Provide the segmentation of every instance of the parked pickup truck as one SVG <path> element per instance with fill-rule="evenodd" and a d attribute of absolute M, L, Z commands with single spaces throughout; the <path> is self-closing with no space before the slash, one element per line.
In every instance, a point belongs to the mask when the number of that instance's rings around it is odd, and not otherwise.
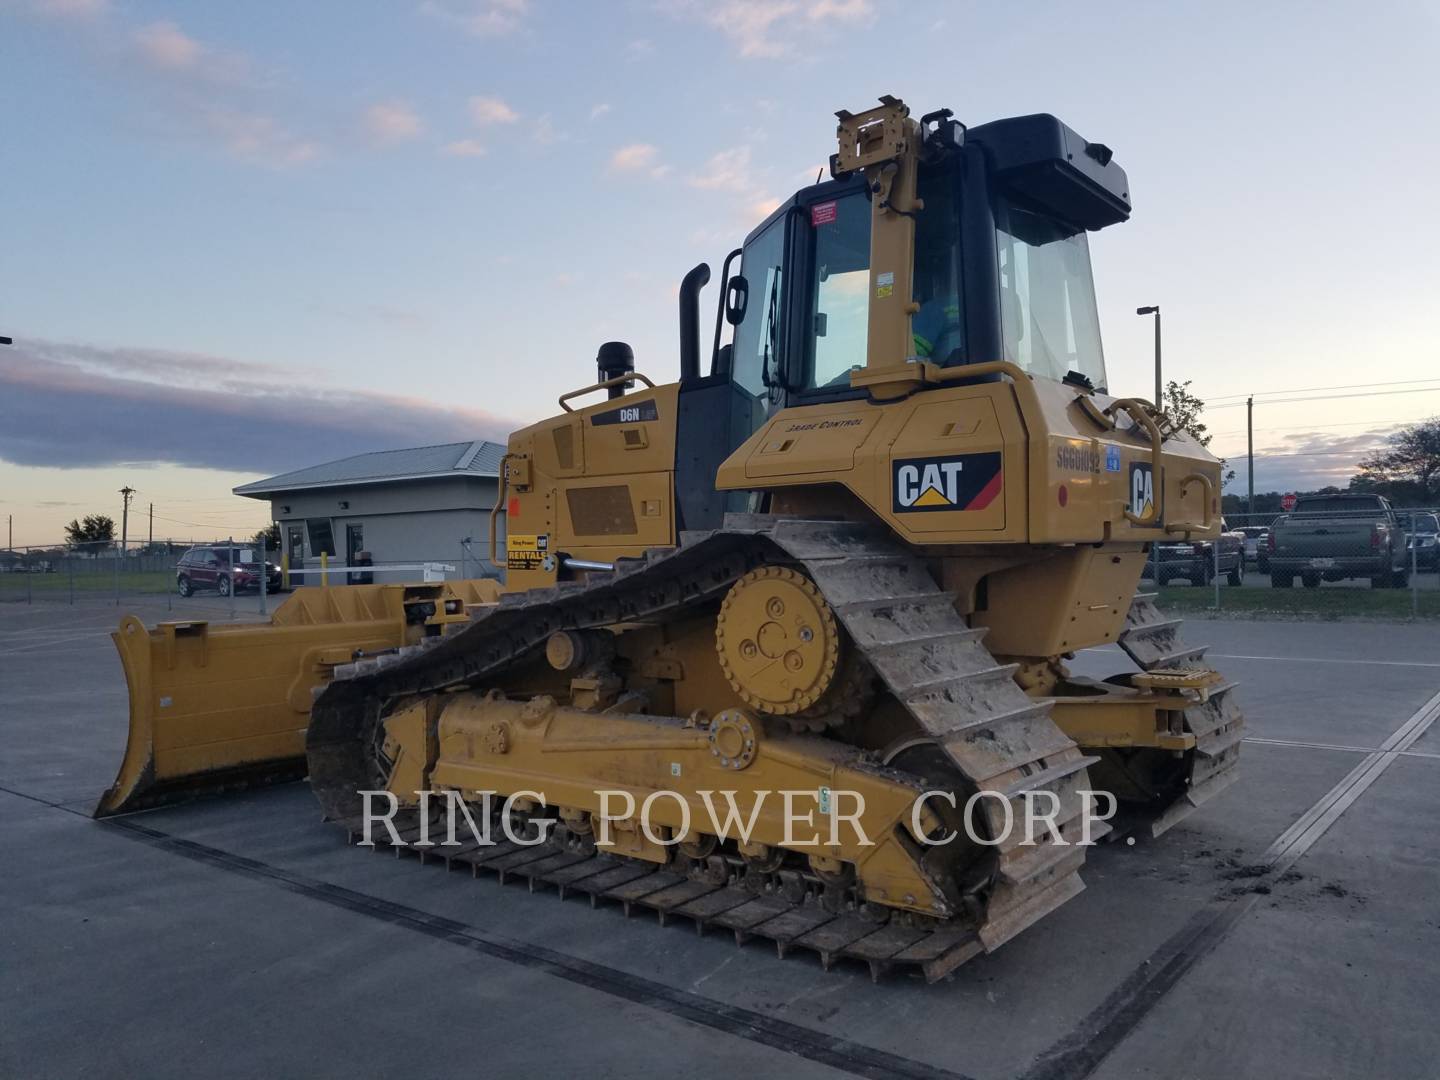
<path fill-rule="evenodd" d="M 1306 588 L 1318 587 L 1322 579 L 1331 581 L 1369 577 L 1373 587 L 1407 587 L 1408 573 L 1405 529 L 1383 496 L 1362 494 L 1331 494 L 1299 498 L 1293 512 L 1281 516 L 1272 524 L 1267 543 L 1270 579 L 1274 587 L 1291 587 L 1297 574 Z"/>
<path fill-rule="evenodd" d="M 1216 564 L 1216 552 L 1214 544 L 1208 541 L 1181 542 L 1163 542 L 1157 545 L 1158 584 L 1164 585 L 1177 578 L 1183 578 L 1198 586 L 1210 583 L 1215 578 Z M 1245 568 L 1245 535 L 1239 530 L 1229 530 L 1222 518 L 1218 552 L 1219 572 L 1225 575 L 1228 583 L 1237 586 L 1243 584 Z"/>

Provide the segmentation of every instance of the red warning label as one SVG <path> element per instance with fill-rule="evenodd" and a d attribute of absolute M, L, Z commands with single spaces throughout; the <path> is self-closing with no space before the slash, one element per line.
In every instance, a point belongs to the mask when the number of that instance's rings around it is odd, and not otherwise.
<path fill-rule="evenodd" d="M 811 207 L 811 222 L 813 227 L 835 222 L 837 218 L 837 201 L 831 201 L 826 203 L 816 204 Z"/>

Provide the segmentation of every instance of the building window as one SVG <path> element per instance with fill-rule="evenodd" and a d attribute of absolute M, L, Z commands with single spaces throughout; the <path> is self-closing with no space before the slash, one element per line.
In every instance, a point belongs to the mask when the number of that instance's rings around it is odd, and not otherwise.
<path fill-rule="evenodd" d="M 330 518 L 321 519 L 307 519 L 307 527 L 309 538 L 309 546 L 311 554 L 317 557 L 322 553 L 332 557 L 337 553 L 334 544 Z"/>

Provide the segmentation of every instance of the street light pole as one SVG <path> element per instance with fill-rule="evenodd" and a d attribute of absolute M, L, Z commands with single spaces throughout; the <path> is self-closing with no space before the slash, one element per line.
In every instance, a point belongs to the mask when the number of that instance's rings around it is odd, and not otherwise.
<path fill-rule="evenodd" d="M 1154 314 L 1154 348 L 1155 392 L 1154 403 L 1157 409 L 1163 409 L 1162 357 L 1161 338 L 1161 311 L 1158 305 L 1137 308 L 1136 313 L 1141 316 Z"/>

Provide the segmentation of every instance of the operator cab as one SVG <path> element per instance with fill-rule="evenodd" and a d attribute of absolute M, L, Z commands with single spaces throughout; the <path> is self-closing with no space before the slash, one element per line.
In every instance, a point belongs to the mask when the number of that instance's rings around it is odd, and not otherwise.
<path fill-rule="evenodd" d="M 925 116 L 916 192 L 923 205 L 915 214 L 912 352 L 885 360 L 921 359 L 945 368 L 1007 360 L 1033 375 L 1104 390 L 1107 382 L 1086 233 L 1126 220 L 1131 211 L 1126 174 L 1103 144 L 1089 143 L 1048 113 L 1007 119 L 967 130 L 943 111 Z M 702 446 L 681 450 L 676 464 L 683 528 L 714 527 L 725 509 L 740 509 L 735 493 L 710 493 L 702 480 L 772 413 L 786 407 L 866 397 L 867 389 L 851 385 L 851 373 L 868 365 L 871 296 L 886 297 L 887 276 L 871 272 L 872 197 L 861 173 L 841 173 L 832 159 L 832 179 L 803 189 L 771 214 L 725 262 L 710 373 L 682 370 L 681 407 L 707 431 Z M 721 345 L 722 323 L 734 326 L 731 344 Z M 688 300 L 682 287 L 682 325 Z"/>

